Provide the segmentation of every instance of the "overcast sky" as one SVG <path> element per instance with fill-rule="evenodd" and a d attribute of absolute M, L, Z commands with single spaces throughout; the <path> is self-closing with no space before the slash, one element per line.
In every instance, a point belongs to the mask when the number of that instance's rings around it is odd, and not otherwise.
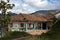
<path fill-rule="evenodd" d="M 10 0 L 10 3 L 14 3 L 15 5 L 15 6 L 12 10 L 12 12 L 17 13 L 32 13 L 39 10 L 60 10 L 60 0 Z"/>

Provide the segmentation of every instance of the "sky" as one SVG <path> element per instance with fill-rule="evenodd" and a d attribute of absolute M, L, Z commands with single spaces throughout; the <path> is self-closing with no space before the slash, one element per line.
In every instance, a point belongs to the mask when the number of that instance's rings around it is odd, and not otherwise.
<path fill-rule="evenodd" d="M 60 10 L 60 0 L 10 0 L 11 5 L 12 3 L 16 5 L 15 6 L 12 10 L 13 13 L 18 13 L 16 14 L 23 13 L 27 13 L 25 14 L 36 12 L 34 11 L 43 10 Z"/>

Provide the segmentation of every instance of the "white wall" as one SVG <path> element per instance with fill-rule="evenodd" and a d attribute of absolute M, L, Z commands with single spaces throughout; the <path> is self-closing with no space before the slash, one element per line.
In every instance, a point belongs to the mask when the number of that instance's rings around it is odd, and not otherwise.
<path fill-rule="evenodd" d="M 19 31 L 19 27 L 20 27 L 19 23 L 15 22 L 14 22 L 12 27 L 11 30 L 14 31 Z"/>
<path fill-rule="evenodd" d="M 20 25 L 17 23 L 13 23 L 13 28 L 18 28 Z"/>
<path fill-rule="evenodd" d="M 60 13 L 59 13 L 54 16 L 58 19 L 60 19 Z"/>

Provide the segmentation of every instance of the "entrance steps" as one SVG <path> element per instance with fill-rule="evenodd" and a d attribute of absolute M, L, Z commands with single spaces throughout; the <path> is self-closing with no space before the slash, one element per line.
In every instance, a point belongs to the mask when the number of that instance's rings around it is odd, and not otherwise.
<path fill-rule="evenodd" d="M 32 35 L 42 35 L 40 34 L 45 33 L 49 30 L 30 30 L 26 31 L 26 32 Z"/>

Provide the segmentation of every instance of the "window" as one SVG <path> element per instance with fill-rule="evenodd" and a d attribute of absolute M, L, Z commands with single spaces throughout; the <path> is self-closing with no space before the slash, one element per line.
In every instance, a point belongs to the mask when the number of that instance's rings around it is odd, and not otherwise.
<path fill-rule="evenodd" d="M 20 26 L 23 27 L 24 27 L 24 23 L 21 23 Z"/>

